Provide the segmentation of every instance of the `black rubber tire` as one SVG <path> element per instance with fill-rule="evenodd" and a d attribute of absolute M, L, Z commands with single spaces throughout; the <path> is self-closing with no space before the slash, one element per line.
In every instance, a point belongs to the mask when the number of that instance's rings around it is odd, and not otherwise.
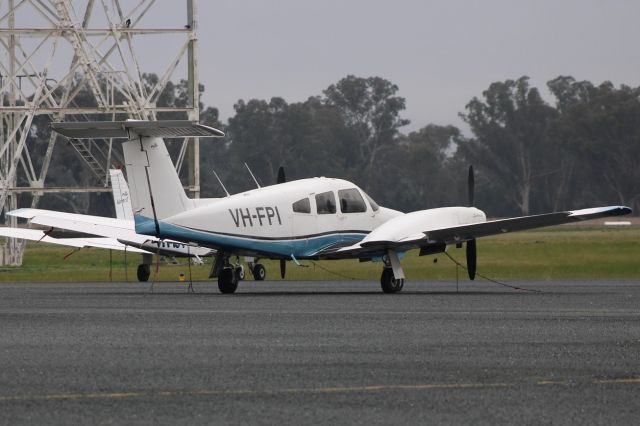
<path fill-rule="evenodd" d="M 235 292 L 238 286 L 238 278 L 235 272 L 234 268 L 227 267 L 223 268 L 218 277 L 218 287 L 220 292 L 224 294 L 231 294 Z"/>
<path fill-rule="evenodd" d="M 238 277 L 238 281 L 241 281 L 245 279 L 245 271 L 243 266 L 241 265 L 242 266 L 238 266 L 235 268 L 237 279 Z"/>
<path fill-rule="evenodd" d="M 391 294 L 399 292 L 402 290 L 404 283 L 404 279 L 395 279 L 392 268 L 384 268 L 382 272 L 381 279 L 381 287 L 383 292 L 387 294 Z"/>
<path fill-rule="evenodd" d="M 266 277 L 266 271 L 265 267 L 261 264 L 257 264 L 253 266 L 252 274 L 253 276 L 256 281 L 263 281 Z"/>
<path fill-rule="evenodd" d="M 147 282 L 149 278 L 151 273 L 150 266 L 149 264 L 139 264 L 137 268 L 137 277 L 140 282 Z"/>

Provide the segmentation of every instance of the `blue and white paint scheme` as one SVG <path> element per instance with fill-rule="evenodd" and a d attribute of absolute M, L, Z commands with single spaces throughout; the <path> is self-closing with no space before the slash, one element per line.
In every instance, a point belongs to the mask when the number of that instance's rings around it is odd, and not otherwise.
<path fill-rule="evenodd" d="M 127 121 L 91 123 L 53 123 L 52 127 L 62 135 L 73 138 L 110 136 L 127 138 L 123 148 L 135 216 L 135 231 L 140 234 L 198 244 L 218 251 L 212 276 L 217 276 L 220 290 L 224 293 L 233 293 L 237 287 L 237 278 L 227 258 L 232 255 L 246 255 L 280 259 L 282 275 L 286 260 L 358 258 L 362 260 L 381 258 L 384 262 L 381 284 L 384 292 L 394 293 L 402 289 L 405 277 L 400 261 L 402 252 L 418 248 L 421 255 L 443 252 L 450 245 L 467 245 L 467 260 L 470 278 L 475 276 L 476 238 L 491 235 L 607 216 L 623 215 L 632 212 L 628 207 L 615 206 L 488 221 L 484 212 L 474 207 L 449 207 L 417 211 L 406 214 L 379 206 L 358 186 L 345 180 L 322 177 L 298 180 L 264 187 L 214 200 L 194 200 L 187 197 L 176 173 L 162 138 L 171 136 L 222 137 L 222 131 L 195 123 L 174 121 L 168 122 Z M 473 175 L 470 169 L 470 205 L 473 204 Z"/>

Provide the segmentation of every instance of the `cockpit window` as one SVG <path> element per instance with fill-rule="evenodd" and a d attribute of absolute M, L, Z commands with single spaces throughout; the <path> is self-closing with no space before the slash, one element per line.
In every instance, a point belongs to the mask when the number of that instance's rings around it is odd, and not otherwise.
<path fill-rule="evenodd" d="M 379 205 L 367 194 L 365 194 L 374 212 L 379 210 Z"/>
<path fill-rule="evenodd" d="M 366 212 L 367 208 L 365 203 L 362 197 L 359 192 L 356 188 L 338 190 L 338 196 L 340 201 L 341 213 L 355 213 Z"/>
<path fill-rule="evenodd" d="M 315 195 L 315 197 L 317 208 L 317 214 L 332 214 L 336 213 L 336 203 L 334 193 L 331 191 Z"/>
<path fill-rule="evenodd" d="M 304 198 L 293 203 L 293 211 L 297 213 L 311 213 L 311 210 L 310 201 L 308 198 Z"/>

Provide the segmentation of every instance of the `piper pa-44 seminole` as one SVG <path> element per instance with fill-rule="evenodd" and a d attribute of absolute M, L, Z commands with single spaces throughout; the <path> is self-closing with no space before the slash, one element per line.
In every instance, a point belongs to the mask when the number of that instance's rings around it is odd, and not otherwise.
<path fill-rule="evenodd" d="M 135 220 L 135 231 L 140 234 L 190 243 L 218 250 L 211 276 L 217 277 L 219 290 L 223 293 L 234 293 L 238 285 L 238 275 L 229 258 L 242 255 L 280 260 L 281 272 L 284 277 L 286 261 L 298 262 L 305 259 L 353 259 L 382 261 L 381 287 L 384 293 L 397 293 L 403 288 L 405 276 L 401 263 L 401 253 L 417 248 L 421 255 L 441 253 L 450 245 L 466 244 L 467 266 L 470 279 L 474 279 L 476 272 L 476 238 L 481 237 L 602 217 L 630 214 L 631 209 L 623 206 L 602 207 L 488 221 L 484 212 L 474 207 L 445 207 L 405 213 L 380 206 L 359 187 L 345 180 L 321 177 L 291 181 L 255 189 L 210 202 L 188 199 L 161 137 L 224 137 L 223 131 L 188 121 L 129 121 L 97 122 L 51 123 L 54 130 L 68 138 L 126 138 L 123 147 L 128 181 L 131 189 Z M 469 173 L 469 204 L 473 205 L 473 174 Z"/>

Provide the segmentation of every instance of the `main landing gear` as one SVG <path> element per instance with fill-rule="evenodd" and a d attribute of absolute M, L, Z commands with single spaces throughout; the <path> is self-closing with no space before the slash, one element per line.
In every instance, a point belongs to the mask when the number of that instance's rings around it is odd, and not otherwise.
<path fill-rule="evenodd" d="M 238 275 L 235 267 L 230 266 L 223 267 L 218 276 L 218 287 L 220 292 L 224 294 L 230 294 L 235 292 L 238 286 Z"/>
<path fill-rule="evenodd" d="M 391 250 L 387 250 L 387 255 L 383 257 L 384 267 L 381 277 L 381 287 L 383 292 L 388 294 L 400 292 L 404 285 L 405 277 L 397 253 Z"/>
<path fill-rule="evenodd" d="M 405 282 L 403 278 L 396 279 L 394 276 L 393 269 L 389 267 L 384 267 L 381 277 L 381 285 L 383 293 L 396 293 L 401 291 Z"/>
<path fill-rule="evenodd" d="M 265 267 L 261 264 L 258 263 L 253 266 L 252 270 L 252 274 L 255 280 L 258 281 L 263 281 L 266 277 L 266 271 Z"/>
<path fill-rule="evenodd" d="M 266 268 L 262 264 L 258 263 L 260 259 L 252 257 L 245 257 L 245 260 L 253 277 L 257 281 L 261 281 L 265 280 L 266 276 Z"/>
<path fill-rule="evenodd" d="M 229 260 L 229 255 L 220 251 L 218 251 L 209 276 L 211 278 L 217 278 L 219 291 L 224 294 L 230 294 L 235 292 L 238 286 L 239 280 L 243 279 L 245 274 L 244 269 L 237 259 L 235 265 L 232 265 Z"/>
<path fill-rule="evenodd" d="M 139 264 L 137 268 L 137 277 L 139 282 L 147 282 L 149 278 L 151 273 L 151 269 L 149 264 Z"/>
<path fill-rule="evenodd" d="M 150 276 L 151 272 L 151 265 L 153 261 L 153 255 L 145 253 L 146 254 L 142 254 L 142 263 L 138 265 L 137 270 L 137 277 L 139 282 L 147 282 Z"/>

